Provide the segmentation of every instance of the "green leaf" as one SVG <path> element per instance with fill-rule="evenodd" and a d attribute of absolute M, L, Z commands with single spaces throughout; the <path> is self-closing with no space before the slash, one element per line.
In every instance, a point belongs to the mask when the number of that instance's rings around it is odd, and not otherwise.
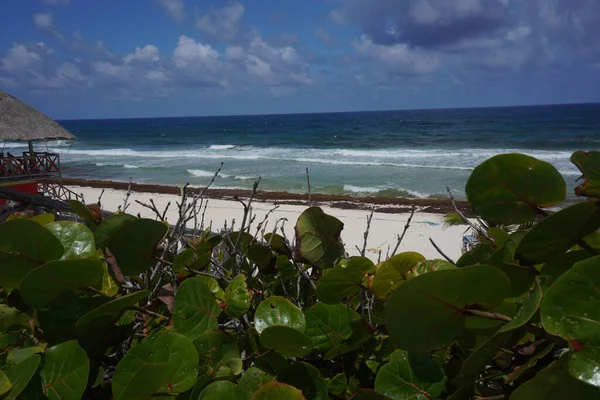
<path fill-rule="evenodd" d="M 227 381 L 217 381 L 211 383 L 203 389 L 203 390 L 197 400 L 240 400 L 245 398 L 244 394 L 237 384 Z"/>
<path fill-rule="evenodd" d="M 544 295 L 541 307 L 541 313 L 542 323 L 546 331 L 552 334 L 560 336 L 568 340 L 576 339 L 582 342 L 585 346 L 589 344 L 600 345 L 600 309 L 598 305 L 600 301 L 600 255 L 575 264 L 571 269 L 559 277 Z"/>
<path fill-rule="evenodd" d="M 90 210 L 86 205 L 81 202 L 77 200 L 70 200 L 69 203 L 72 210 L 75 213 L 81 218 L 83 219 L 85 223 L 89 226 L 94 226 L 96 225 L 94 216 Z"/>
<path fill-rule="evenodd" d="M 264 245 L 260 244 L 254 244 L 249 246 L 247 254 L 249 260 L 259 268 L 259 270 L 264 271 L 268 270 L 274 266 L 276 260 L 270 248 Z"/>
<path fill-rule="evenodd" d="M 280 255 L 284 255 L 291 259 L 292 253 L 287 244 L 284 237 L 278 234 L 274 233 L 266 233 L 264 236 L 265 241 L 268 243 L 271 249 Z"/>
<path fill-rule="evenodd" d="M 312 350 L 312 340 L 302 333 L 288 326 L 278 325 L 266 327 L 260 334 L 260 341 L 263 346 L 269 349 L 272 349 L 288 357 L 302 357 Z"/>
<path fill-rule="evenodd" d="M 476 381 L 480 379 L 481 372 L 495 357 L 499 350 L 512 338 L 512 332 L 503 332 L 495 335 L 475 349 L 463 363 L 458 373 L 452 382 L 456 387 L 463 388 L 473 387 Z"/>
<path fill-rule="evenodd" d="M 199 275 L 193 278 L 194 279 L 198 280 L 206 285 L 212 293 L 216 299 L 223 300 L 224 302 L 225 297 L 225 293 L 215 278 L 207 276 L 202 275 Z"/>
<path fill-rule="evenodd" d="M 533 290 L 529 293 L 527 298 L 511 321 L 500 327 L 499 332 L 504 332 L 522 327 L 523 326 L 532 319 L 539 309 L 542 299 L 542 290 L 538 279 L 536 279 L 533 286 Z"/>
<path fill-rule="evenodd" d="M 84 350 L 76 343 L 78 342 L 73 340 L 56 345 L 50 348 L 45 352 L 43 364 L 40 371 L 44 394 L 51 400 L 80 400 L 85 390 L 87 384 L 90 366 L 88 357 Z"/>
<path fill-rule="evenodd" d="M 9 379 L 6 375 L 1 369 L 0 371 L 0 396 L 4 395 L 5 394 L 11 390 L 12 386 L 12 385 Z"/>
<path fill-rule="evenodd" d="M 264 385 L 257 391 L 256 391 L 252 397 L 252 400 L 280 400 L 284 399 L 289 400 L 305 400 L 305 397 L 303 396 L 301 391 L 294 387 L 283 383 L 275 382 L 269 382 Z"/>
<path fill-rule="evenodd" d="M 40 354 L 33 354 L 20 362 L 8 368 L 4 369 L 6 375 L 12 384 L 12 388 L 7 397 L 9 399 L 14 399 L 25 390 L 30 381 L 37 370 L 41 360 Z"/>
<path fill-rule="evenodd" d="M 466 320 L 470 315 L 464 310 L 472 307 L 482 310 L 493 309 L 502 303 L 509 293 L 510 283 L 505 274 L 492 266 L 476 266 L 431 272 L 412 279 L 402 285 L 393 293 L 386 306 L 386 324 L 392 340 L 398 348 L 418 352 L 424 352 L 449 345 L 457 336 L 461 335 L 465 327 Z M 405 321 L 411 321 L 410 325 Z"/>
<path fill-rule="evenodd" d="M 182 271 L 192 263 L 195 255 L 195 250 L 192 248 L 188 248 L 177 254 L 173 262 L 172 270 L 177 273 Z"/>
<path fill-rule="evenodd" d="M 346 268 L 353 271 L 359 271 L 362 275 L 373 274 L 375 273 L 375 266 L 373 262 L 369 259 L 365 257 L 359 256 L 356 256 L 344 259 L 339 262 L 337 266 L 342 268 Z"/>
<path fill-rule="evenodd" d="M 0 286 L 6 289 L 17 289 L 25 276 L 32 270 L 49 261 L 58 259 L 64 254 L 64 249 L 60 241 L 49 231 L 37 223 L 27 219 L 18 219 L 0 224 L 0 266 Z"/>
<path fill-rule="evenodd" d="M 321 208 L 317 207 L 312 207 L 305 210 L 298 219 L 295 229 L 297 246 L 300 257 L 307 262 L 321 269 L 332 268 L 336 260 L 341 257 L 343 248 L 341 244 L 340 235 L 343 228 L 344 224 L 336 218 L 325 214 Z"/>
<path fill-rule="evenodd" d="M 260 303 L 255 313 L 254 320 L 256 330 L 260 333 L 264 330 L 269 327 L 281 325 L 294 329 L 301 333 L 305 332 L 306 324 L 305 317 L 301 310 L 284 297 L 276 296 L 271 296 Z"/>
<path fill-rule="evenodd" d="M 92 286 L 101 281 L 103 274 L 103 261 L 96 259 L 70 259 L 72 260 L 51 261 L 31 271 L 23 280 L 21 284 L 20 292 L 25 303 L 34 308 L 42 308 L 48 303 L 57 298 L 63 291 L 74 290 L 78 290 L 88 286 Z"/>
<path fill-rule="evenodd" d="M 112 297 L 118 293 L 120 286 L 115 281 L 112 276 L 108 269 L 108 266 L 106 262 L 102 262 L 103 270 L 103 276 L 100 284 L 95 287 L 107 297 Z"/>
<path fill-rule="evenodd" d="M 330 305 L 323 303 L 318 303 L 305 311 L 306 325 L 305 335 L 309 337 L 312 341 L 313 346 L 323 354 L 335 347 L 340 345 L 342 341 L 348 339 L 352 334 L 351 320 L 360 318 L 356 313 L 342 304 Z"/>
<path fill-rule="evenodd" d="M 420 263 L 425 262 L 425 257 L 418 253 L 414 252 L 405 252 L 396 255 L 384 262 L 377 270 L 371 286 L 371 292 L 378 297 L 384 299 L 394 290 L 408 279 L 408 274 Z"/>
<path fill-rule="evenodd" d="M 411 279 L 417 276 L 427 273 L 441 270 L 454 269 L 457 267 L 446 260 L 437 259 L 432 260 L 426 260 L 417 264 L 415 267 L 410 270 L 407 276 L 408 279 Z"/>
<path fill-rule="evenodd" d="M 352 396 L 352 400 L 387 400 L 392 399 L 388 396 L 385 396 L 371 389 L 360 389 Z"/>
<path fill-rule="evenodd" d="M 348 389 L 348 380 L 345 373 L 339 373 L 327 381 L 327 388 L 329 392 L 338 397 L 348 397 L 346 396 Z"/>
<path fill-rule="evenodd" d="M 515 251 L 525 235 L 524 231 L 517 231 L 509 236 L 505 242 L 504 246 L 494 253 L 489 259 L 488 264 L 498 268 L 507 275 L 511 282 L 511 288 L 510 297 L 518 297 L 524 294 L 533 283 L 538 273 L 536 269 L 532 267 L 520 265 L 519 261 L 515 261 Z"/>
<path fill-rule="evenodd" d="M 252 300 L 252 296 L 245 283 L 246 277 L 242 274 L 235 276 L 228 285 L 225 291 L 225 312 L 230 316 L 236 318 L 241 318 L 243 314 L 247 312 L 251 305 Z"/>
<path fill-rule="evenodd" d="M 210 374 L 214 377 L 225 377 L 233 375 L 239 375 L 242 371 L 242 364 L 236 338 L 232 335 L 223 331 L 214 330 L 206 332 L 193 341 L 202 365 L 208 370 L 205 372 Z"/>
<path fill-rule="evenodd" d="M 571 157 L 571 162 L 577 166 L 583 175 L 583 183 L 575 188 L 576 195 L 582 197 L 600 197 L 600 152 L 596 151 L 585 152 L 583 151 L 575 151 Z"/>
<path fill-rule="evenodd" d="M 600 346 L 587 346 L 582 350 L 574 353 L 569 360 L 569 373 L 574 377 L 590 385 L 600 387 Z"/>
<path fill-rule="evenodd" d="M 567 357 L 562 357 L 560 360 L 556 361 L 546 368 L 537 373 L 534 378 L 526 382 L 517 388 L 511 395 L 510 400 L 562 400 L 569 399 L 596 400 L 600 399 L 600 389 L 582 382 L 576 379 L 569 374 L 566 362 Z"/>
<path fill-rule="evenodd" d="M 352 335 L 340 345 L 329 350 L 324 356 L 324 360 L 331 360 L 344 354 L 348 353 L 357 349 L 364 345 L 372 336 L 373 332 L 370 325 L 365 321 L 359 318 L 354 320 L 351 316 L 350 324 L 352 328 Z"/>
<path fill-rule="evenodd" d="M 248 398 L 249 397 L 267 383 L 272 382 L 276 379 L 275 378 L 258 368 L 253 366 L 247 370 L 240 379 L 238 383 L 239 388 L 244 392 L 248 394 Z"/>
<path fill-rule="evenodd" d="M 193 340 L 205 332 L 216 329 L 218 325 L 217 319 L 220 312 L 219 307 L 210 289 L 201 281 L 194 278 L 184 280 L 177 292 L 174 301 L 173 319 L 175 328 L 178 332 L 188 337 Z"/>
<path fill-rule="evenodd" d="M 184 336 L 167 332 L 161 332 L 148 338 L 128 351 L 117 366 L 113 377 L 112 386 L 114 400 L 122 400 L 137 399 L 164 394 L 171 395 L 186 392 L 194 386 L 198 373 L 198 366 L 199 360 L 197 352 L 192 342 Z"/>
<path fill-rule="evenodd" d="M 360 271 L 339 267 L 329 269 L 325 270 L 323 274 L 316 285 L 316 294 L 319 300 L 328 304 L 339 304 L 346 298 L 354 295 L 358 293 L 363 279 L 363 275 Z"/>
<path fill-rule="evenodd" d="M 124 225 L 128 223 L 137 219 L 137 218 L 129 214 L 123 213 L 118 213 L 120 214 L 115 214 L 104 219 L 101 223 L 96 229 L 95 234 L 95 244 L 97 249 L 101 249 L 105 248 L 108 241 L 111 236 Z"/>
<path fill-rule="evenodd" d="M 572 268 L 574 264 L 589 258 L 593 256 L 593 254 L 585 250 L 578 250 L 576 251 L 570 251 L 561 255 L 546 263 L 542 266 L 541 274 L 546 278 L 544 282 L 545 286 L 551 286 L 556 280 L 560 276 L 567 271 Z"/>
<path fill-rule="evenodd" d="M 94 234 L 84 225 L 70 221 L 59 221 L 50 223 L 44 226 L 60 240 L 64 248 L 64 253 L 61 259 L 87 258 L 95 255 L 96 250 L 94 242 Z"/>
<path fill-rule="evenodd" d="M 516 255 L 522 264 L 531 265 L 550 261 L 564 253 L 586 236 L 593 232 L 600 227 L 600 203 L 589 201 L 575 204 L 559 211 L 547 217 L 532 228 L 522 240 L 516 251 Z"/>
<path fill-rule="evenodd" d="M 0 333 L 8 333 L 11 327 L 17 327 L 26 324 L 27 317 L 22 314 L 16 308 L 10 307 L 4 304 L 0 304 Z"/>
<path fill-rule="evenodd" d="M 110 250 L 116 259 L 119 266 L 123 274 L 127 276 L 136 275 L 144 271 L 157 262 L 154 257 L 157 246 L 166 234 L 168 229 L 166 225 L 160 222 L 149 219 L 137 219 L 123 225 L 111 235 L 106 245 Z"/>
<path fill-rule="evenodd" d="M 209 238 L 205 239 L 198 244 L 196 248 L 196 260 L 190 267 L 196 270 L 200 270 L 205 269 L 209 265 L 212 255 L 214 248 L 222 242 L 222 236 L 216 235 Z"/>
<path fill-rule="evenodd" d="M 539 207 L 550 207 L 563 201 L 566 196 L 566 183 L 563 177 L 552 164 L 521 154 L 502 154 L 491 158 L 484 162 L 474 169 L 467 183 L 465 191 L 468 199 L 475 211 L 485 219 L 504 224 L 519 224 L 533 221 L 538 212 Z"/>
<path fill-rule="evenodd" d="M 279 382 L 288 384 L 300 390 L 307 400 L 327 400 L 329 399 L 327 387 L 326 383 L 318 369 L 309 363 L 303 362 L 296 362 L 287 367 L 278 377 Z"/>
<path fill-rule="evenodd" d="M 43 226 L 55 221 L 55 215 L 52 213 L 44 213 L 32 217 L 31 220 Z"/>
<path fill-rule="evenodd" d="M 398 400 L 410 399 L 427 400 L 436 397 L 442 393 L 444 387 L 443 380 L 444 378 L 440 366 L 437 364 L 427 355 L 416 357 L 409 357 L 407 352 L 401 350 L 397 350 L 392 354 L 390 362 L 381 367 L 376 377 L 375 384 L 375 390 L 379 393 Z"/>
<path fill-rule="evenodd" d="M 76 323 L 76 327 L 80 328 L 86 325 L 90 325 L 97 326 L 106 323 L 112 323 L 118 319 L 122 311 L 129 307 L 137 305 L 141 300 L 145 298 L 150 294 L 150 290 L 140 290 L 142 291 L 135 292 L 119 297 L 96 308 L 82 316 Z"/>

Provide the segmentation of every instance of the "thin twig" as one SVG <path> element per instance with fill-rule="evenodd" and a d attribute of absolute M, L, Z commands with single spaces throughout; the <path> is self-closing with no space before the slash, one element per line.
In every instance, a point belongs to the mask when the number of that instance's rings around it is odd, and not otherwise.
<path fill-rule="evenodd" d="M 122 211 L 125 212 L 129 206 L 129 198 L 131 195 L 132 194 L 131 189 L 132 183 L 131 178 L 130 178 L 126 195 L 126 197 L 125 197 Z"/>
<path fill-rule="evenodd" d="M 402 235 L 398 235 L 398 239 L 395 247 L 392 253 L 391 252 L 391 256 L 394 256 L 396 253 L 405 236 L 406 233 L 409 228 L 416 209 L 416 205 L 412 205 L 411 212 L 411 213 L 404 227 L 404 229 Z M 388 257 L 385 258 L 389 258 L 389 255 Z"/>
<path fill-rule="evenodd" d="M 443 252 L 430 237 L 429 240 L 436 250 L 449 262 L 454 265 L 456 265 L 456 263 Z"/>
<path fill-rule="evenodd" d="M 366 229 L 364 233 L 364 240 L 362 250 L 359 250 L 360 254 L 364 257 L 365 255 L 368 239 L 369 232 L 370 230 L 371 222 L 373 218 L 374 212 L 374 207 L 373 207 L 370 214 L 367 217 L 367 224 Z"/>
<path fill-rule="evenodd" d="M 468 225 L 476 232 L 481 235 L 485 238 L 490 241 L 493 241 L 491 237 L 483 230 L 470 221 L 462 212 L 458 207 L 453 196 L 449 187 L 446 187 L 446 188 L 451 200 L 451 202 L 455 211 L 467 225 Z"/>
<path fill-rule="evenodd" d="M 102 190 L 98 198 L 97 206 L 101 207 L 101 200 L 103 195 L 105 191 L 105 189 L 102 189 Z"/>

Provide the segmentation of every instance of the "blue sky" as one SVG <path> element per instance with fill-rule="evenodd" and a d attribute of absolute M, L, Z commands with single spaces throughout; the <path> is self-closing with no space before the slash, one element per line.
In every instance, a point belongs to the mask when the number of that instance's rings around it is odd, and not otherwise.
<path fill-rule="evenodd" d="M 0 15 L 0 87 L 55 118 L 102 118 L 284 113 L 589 102 L 600 101 L 600 0 L 165 0 L 3 0 Z"/>

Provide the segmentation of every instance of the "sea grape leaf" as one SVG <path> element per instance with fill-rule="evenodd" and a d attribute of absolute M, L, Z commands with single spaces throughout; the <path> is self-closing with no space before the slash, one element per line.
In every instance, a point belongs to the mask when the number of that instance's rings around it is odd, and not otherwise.
<path fill-rule="evenodd" d="M 568 372 L 567 357 L 561 357 L 561 359 L 552 363 L 550 366 L 537 373 L 534 378 L 519 386 L 511 395 L 510 400 L 562 400 L 567 399 L 596 400 L 600 399 L 600 389 L 594 386 L 585 383 L 571 376 Z"/>
<path fill-rule="evenodd" d="M 280 325 L 274 325 L 266 328 L 262 331 L 259 338 L 261 343 L 265 348 L 274 350 L 288 357 L 302 357 L 312 350 L 312 340 L 299 331 L 288 326 Z"/>
<path fill-rule="evenodd" d="M 205 284 L 209 289 L 215 297 L 216 299 L 223 300 L 225 299 L 225 293 L 223 289 L 219 285 L 216 279 L 212 277 L 201 275 L 199 275 L 193 278 Z"/>
<path fill-rule="evenodd" d="M 422 400 L 434 398 L 442 393 L 444 386 L 444 377 L 440 366 L 431 359 L 428 355 L 424 355 L 417 357 L 410 357 L 407 352 L 400 350 L 396 350 L 391 356 L 390 362 L 383 365 L 377 374 L 375 382 L 375 391 L 390 398 L 399 400 L 411 398 Z"/>
<path fill-rule="evenodd" d="M 550 261 L 564 253 L 586 236 L 600 228 L 600 203 L 595 201 L 588 201 L 572 205 L 553 214 L 536 224 L 525 236 L 520 243 L 516 251 L 516 256 L 524 265 L 532 265 Z"/>
<path fill-rule="evenodd" d="M 318 299 L 328 304 L 338 304 L 342 302 L 344 298 L 355 295 L 360 289 L 363 278 L 361 271 L 340 267 L 340 266 L 325 270 L 323 274 L 316 285 L 316 294 Z"/>
<path fill-rule="evenodd" d="M 350 398 L 353 400 L 391 400 L 391 397 L 381 394 L 371 389 L 360 389 Z M 421 399 L 417 397 L 417 400 L 423 400 Z"/>
<path fill-rule="evenodd" d="M 550 207 L 563 201 L 566 196 L 566 183 L 563 177 L 552 164 L 521 154 L 500 154 L 485 161 L 474 169 L 466 185 L 465 191 L 468 199 L 475 211 L 485 219 L 504 224 L 519 224 L 533 221 L 537 214 L 540 207 Z"/>
<path fill-rule="evenodd" d="M 345 268 L 349 270 L 355 271 L 359 271 L 363 275 L 372 274 L 376 271 L 374 263 L 369 259 L 365 257 L 359 256 L 355 256 L 348 258 L 342 259 L 337 265 L 337 267 Z"/>
<path fill-rule="evenodd" d="M 109 271 L 107 262 L 102 262 L 103 270 L 103 276 L 100 285 L 96 288 L 107 297 L 111 297 L 117 294 L 120 288 L 119 284 L 114 279 Z"/>
<path fill-rule="evenodd" d="M 6 375 L 1 369 L 0 371 L 0 396 L 4 395 L 12 389 L 12 384 L 9 379 Z"/>
<path fill-rule="evenodd" d="M 507 276 L 495 267 L 480 265 L 469 267 L 437 271 L 418 276 L 397 288 L 388 301 L 385 316 L 387 327 L 392 340 L 398 348 L 418 352 L 424 352 L 448 345 L 463 332 L 469 314 L 464 311 L 470 307 L 475 307 L 479 310 L 490 310 L 501 304 L 510 292 L 510 282 Z M 405 321 L 412 321 L 408 325 Z"/>
<path fill-rule="evenodd" d="M 122 311 L 129 307 L 137 305 L 141 300 L 145 298 L 150 294 L 150 290 L 143 290 L 131 293 L 119 297 L 96 308 L 82 316 L 76 323 L 76 327 L 80 328 L 86 325 L 92 325 L 96 326 L 99 324 L 107 322 L 112 323 L 118 319 Z"/>
<path fill-rule="evenodd" d="M 437 259 L 432 260 L 426 260 L 417 264 L 417 265 L 408 272 L 407 278 L 410 279 L 423 274 L 440 270 L 453 269 L 457 267 L 446 260 Z"/>
<path fill-rule="evenodd" d="M 136 219 L 121 226 L 115 231 L 111 235 L 106 245 L 117 260 L 119 266 L 123 274 L 127 276 L 136 275 L 144 271 L 157 262 L 154 256 L 157 246 L 166 234 L 168 229 L 167 225 L 157 221 L 149 219 Z"/>
<path fill-rule="evenodd" d="M 360 318 L 356 318 L 351 314 L 350 324 L 352 328 L 352 333 L 350 337 L 339 345 L 334 347 L 326 353 L 323 356 L 325 360 L 330 360 L 355 350 L 364 345 L 372 336 L 373 331 L 370 324 Z"/>
<path fill-rule="evenodd" d="M 28 317 L 23 314 L 18 310 L 16 308 L 10 307 L 5 304 L 0 304 L 0 333 L 5 333 L 9 332 L 10 328 L 26 324 Z"/>
<path fill-rule="evenodd" d="M 177 292 L 174 301 L 173 323 L 177 331 L 193 340 L 205 332 L 210 330 L 217 329 L 218 325 L 217 319 L 220 312 L 219 307 L 215 298 L 209 288 L 202 281 L 192 278 L 184 281 Z"/>
<path fill-rule="evenodd" d="M 36 353 L 17 363 L 3 370 L 12 384 L 12 388 L 7 397 L 9 399 L 16 399 L 25 389 L 40 365 L 41 357 Z"/>
<path fill-rule="evenodd" d="M 232 279 L 225 290 L 225 313 L 234 318 L 241 318 L 243 314 L 247 312 L 251 305 L 252 300 L 252 296 L 247 287 L 245 275 L 241 274 Z"/>
<path fill-rule="evenodd" d="M 269 382 L 264 385 L 257 391 L 252 395 L 252 400 L 279 400 L 283 399 L 290 400 L 305 400 L 305 398 L 300 390 L 290 385 L 284 383 L 276 382 Z"/>
<path fill-rule="evenodd" d="M 18 219 L 0 224 L 0 266 L 0 286 L 6 289 L 17 289 L 25 276 L 32 270 L 49 261 L 60 259 L 64 252 L 63 244 L 48 230 L 34 221 L 23 219 Z"/>
<path fill-rule="evenodd" d="M 95 244 L 97 249 L 101 249 L 105 248 L 108 241 L 111 236 L 119 229 L 124 225 L 137 219 L 137 218 L 132 215 L 124 213 L 118 213 L 110 216 L 104 219 L 101 224 L 97 227 L 94 233 L 95 239 Z"/>
<path fill-rule="evenodd" d="M 571 357 L 569 361 L 569 373 L 574 377 L 590 385 L 600 387 L 600 346 L 591 346 L 587 345 L 583 350 L 575 352 Z"/>
<path fill-rule="evenodd" d="M 304 362 L 297 362 L 292 364 L 282 371 L 278 376 L 278 381 L 293 386 L 298 389 L 300 389 L 302 393 L 307 400 L 329 400 L 327 385 L 319 370 L 311 364 Z"/>
<path fill-rule="evenodd" d="M 425 257 L 418 253 L 414 252 L 405 252 L 396 255 L 384 262 L 377 270 L 371 286 L 371 291 L 378 297 L 384 299 L 394 290 L 408 279 L 408 275 L 412 269 L 416 267 L 420 263 L 425 262 Z"/>
<path fill-rule="evenodd" d="M 583 151 L 575 151 L 571 157 L 571 162 L 577 166 L 583 175 L 583 183 L 575 188 L 575 195 L 582 197 L 600 197 L 600 152 L 596 151 L 585 152 Z"/>
<path fill-rule="evenodd" d="M 239 386 L 231 382 L 230 381 L 216 381 L 211 383 L 204 388 L 200 394 L 197 400 L 239 400 L 245 398 L 243 391 L 239 387 Z"/>
<path fill-rule="evenodd" d="M 90 366 L 88 356 L 75 340 L 71 340 L 52 347 L 46 350 L 44 357 L 44 362 L 40 371 L 44 394 L 51 400 L 80 400 L 85 390 L 87 384 Z"/>
<path fill-rule="evenodd" d="M 242 371 L 242 364 L 236 338 L 227 332 L 216 330 L 206 332 L 198 337 L 194 341 L 194 345 L 198 353 L 201 364 L 206 370 L 205 372 L 210 374 L 214 377 L 225 377 L 233 375 L 239 375 Z"/>
<path fill-rule="evenodd" d="M 479 379 L 481 372 L 490 362 L 496 355 L 501 348 L 512 338 L 512 332 L 505 332 L 503 333 L 498 333 L 475 349 L 463 363 L 458 373 L 452 382 L 456 387 L 463 388 L 473 387 L 474 383 Z"/>
<path fill-rule="evenodd" d="M 252 244 L 248 249 L 247 255 L 250 261 L 258 267 L 262 271 L 266 271 L 273 267 L 275 263 L 275 257 L 273 253 L 269 247 L 261 244 Z"/>
<path fill-rule="evenodd" d="M 301 333 L 305 332 L 306 324 L 305 317 L 301 310 L 284 297 L 276 296 L 271 296 L 260 303 L 256 310 L 254 321 L 256 330 L 260 333 L 268 327 L 277 326 L 286 326 L 296 330 Z"/>
<path fill-rule="evenodd" d="M 541 273 L 545 278 L 544 285 L 550 287 L 556 280 L 561 275 L 572 268 L 574 264 L 589 258 L 593 256 L 593 254 L 585 250 L 577 250 L 573 251 L 570 251 L 554 258 L 554 259 L 545 263 L 542 268 Z"/>
<path fill-rule="evenodd" d="M 60 240 L 64 248 L 64 253 L 61 259 L 69 259 L 93 257 L 96 251 L 93 233 L 84 225 L 70 221 L 60 221 L 47 224 L 45 227 Z"/>
<path fill-rule="evenodd" d="M 500 327 L 499 332 L 505 332 L 519 328 L 523 326 L 532 319 L 539 309 L 542 299 L 542 291 L 539 279 L 535 279 L 532 289 L 512 320 Z"/>
<path fill-rule="evenodd" d="M 541 319 L 545 330 L 552 334 L 560 336 L 568 340 L 577 340 L 583 343 L 584 347 L 591 345 L 600 346 L 600 309 L 598 305 L 600 301 L 600 255 L 577 263 L 569 270 L 561 275 L 545 293 L 541 307 Z"/>
<path fill-rule="evenodd" d="M 257 367 L 253 366 L 246 370 L 238 382 L 238 386 L 243 392 L 247 393 L 249 397 L 267 383 L 272 382 L 276 379 L 262 370 Z"/>
<path fill-rule="evenodd" d="M 360 318 L 360 316 L 342 304 L 330 305 L 320 302 L 305 311 L 306 325 L 305 335 L 311 339 L 314 347 L 323 353 L 323 354 L 335 347 L 338 346 L 352 335 L 352 328 L 350 324 L 351 320 Z"/>
<path fill-rule="evenodd" d="M 33 270 L 22 280 L 21 285 L 20 292 L 24 302 L 34 308 L 41 308 L 56 298 L 64 291 L 73 290 L 77 290 L 88 286 L 92 286 L 101 281 L 103 274 L 103 262 L 98 259 L 71 259 L 69 260 L 51 261 Z"/>
<path fill-rule="evenodd" d="M 271 249 L 280 255 L 284 255 L 291 259 L 292 253 L 288 246 L 284 237 L 278 234 L 274 233 L 266 233 L 264 236 L 265 241 L 268 243 Z"/>
<path fill-rule="evenodd" d="M 77 200 L 70 200 L 69 202 L 71 210 L 84 220 L 85 223 L 90 229 L 95 230 L 96 222 L 96 218 L 90 209 L 86 205 L 81 202 Z"/>
<path fill-rule="evenodd" d="M 118 364 L 113 377 L 112 386 L 114 400 L 121 400 L 138 399 L 146 397 L 154 397 L 160 394 L 172 395 L 185 392 L 194 386 L 198 373 L 199 356 L 192 342 L 184 336 L 169 332 L 161 332 L 153 336 L 146 338 L 142 343 L 132 347 Z"/>
<path fill-rule="evenodd" d="M 178 273 L 182 271 L 192 263 L 194 259 L 195 254 L 195 250 L 192 248 L 188 248 L 177 254 L 173 262 L 172 269 L 174 272 Z"/>
<path fill-rule="evenodd" d="M 300 258 L 313 265 L 322 269 L 332 268 L 336 260 L 342 256 L 343 248 L 340 237 L 344 224 L 335 217 L 325 214 L 321 208 L 317 207 L 310 207 L 303 212 L 298 219 L 295 229 L 297 246 Z"/>
<path fill-rule="evenodd" d="M 52 213 L 42 213 L 44 214 L 39 214 L 32 217 L 31 220 L 43 226 L 55 221 L 55 215 Z"/>

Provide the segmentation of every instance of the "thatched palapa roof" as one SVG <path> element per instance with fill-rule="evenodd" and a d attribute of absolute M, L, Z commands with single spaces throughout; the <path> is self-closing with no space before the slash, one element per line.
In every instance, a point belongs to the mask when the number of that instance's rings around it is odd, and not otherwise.
<path fill-rule="evenodd" d="M 71 140 L 76 137 L 52 119 L 0 89 L 0 141 L 24 141 L 54 139 L 62 139 Z"/>

